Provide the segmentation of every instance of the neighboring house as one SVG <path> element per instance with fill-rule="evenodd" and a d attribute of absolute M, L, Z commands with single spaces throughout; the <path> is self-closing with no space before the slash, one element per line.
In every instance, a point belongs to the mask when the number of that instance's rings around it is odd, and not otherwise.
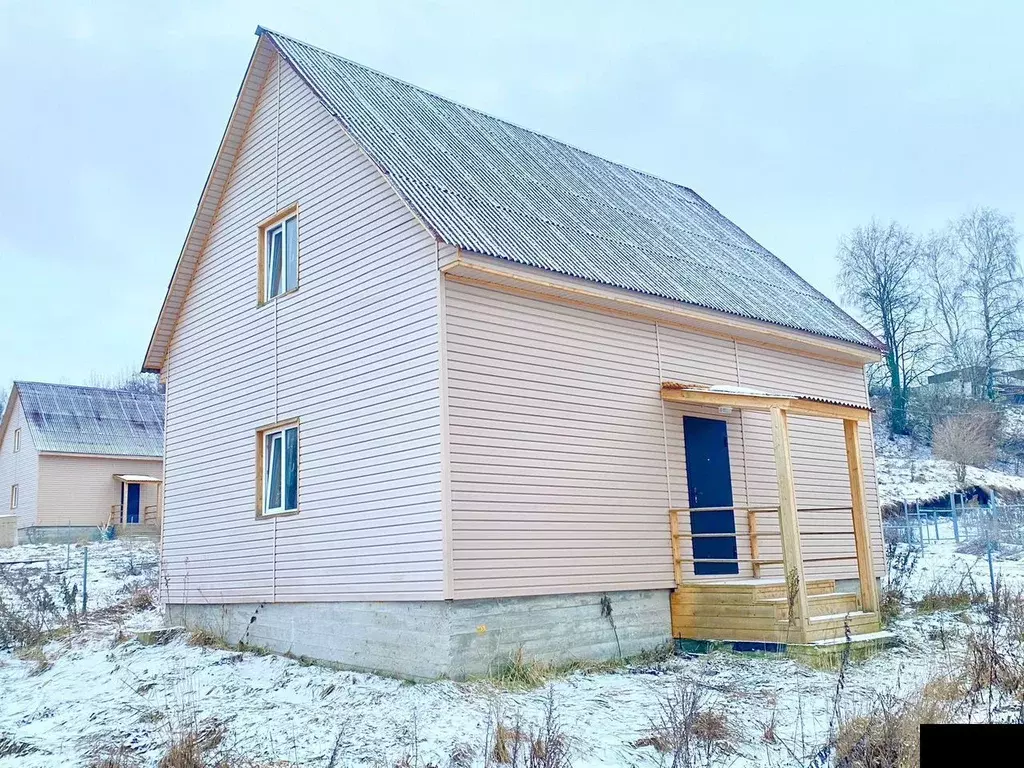
<path fill-rule="evenodd" d="M 117 524 L 148 526 L 150 531 L 159 531 L 163 434 L 163 395 L 87 387 L 15 381 L 0 426 L 0 488 L 4 497 L 2 511 L 16 515 L 20 539 L 29 541 L 63 539 L 97 534 L 100 527 Z"/>
<path fill-rule="evenodd" d="M 879 360 L 880 342 L 692 191 L 472 110 L 300 42 L 262 29 L 147 349 L 144 370 L 161 373 L 167 387 L 164 575 L 169 616 L 254 645 L 415 677 L 486 673 L 521 648 L 527 658 L 609 657 L 679 639 L 806 643 L 843 636 L 845 616 L 855 635 L 879 629 L 875 577 L 883 564 L 864 364 Z M 792 574 L 794 616 L 790 617 L 785 573 Z"/>

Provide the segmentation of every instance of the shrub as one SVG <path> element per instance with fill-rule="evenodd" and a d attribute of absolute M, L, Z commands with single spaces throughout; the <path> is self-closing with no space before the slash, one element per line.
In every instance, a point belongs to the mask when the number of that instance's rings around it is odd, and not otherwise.
<path fill-rule="evenodd" d="M 994 458 L 999 428 L 999 414 L 993 410 L 980 408 L 965 415 L 948 417 L 934 428 L 932 439 L 933 453 L 938 458 L 947 460 L 953 464 L 956 480 L 961 485 L 966 482 L 966 471 L 968 466 L 984 467 Z"/>

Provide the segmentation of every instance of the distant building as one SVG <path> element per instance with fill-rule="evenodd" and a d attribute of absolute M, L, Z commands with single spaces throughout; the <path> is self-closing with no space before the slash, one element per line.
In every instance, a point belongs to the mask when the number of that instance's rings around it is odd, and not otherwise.
<path fill-rule="evenodd" d="M 927 386 L 940 386 L 957 391 L 964 397 L 973 398 L 981 398 L 985 396 L 986 390 L 987 369 L 983 366 L 978 365 L 954 369 L 931 375 L 927 380 Z M 1024 369 L 1004 370 L 995 369 L 993 373 L 994 387 L 997 397 L 1013 403 L 1024 403 Z"/>
<path fill-rule="evenodd" d="M 163 467 L 163 395 L 97 388 L 15 381 L 0 426 L 0 511 L 16 516 L 20 540 L 27 541 L 93 535 L 108 525 L 140 526 L 159 532 Z"/>

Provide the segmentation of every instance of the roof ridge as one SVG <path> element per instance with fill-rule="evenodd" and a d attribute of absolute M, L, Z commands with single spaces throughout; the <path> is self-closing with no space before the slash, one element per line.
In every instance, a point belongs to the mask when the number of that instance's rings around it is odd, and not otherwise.
<path fill-rule="evenodd" d="M 655 174 L 618 161 L 613 160 L 571 143 L 512 121 L 470 106 L 405 80 L 304 41 L 262 26 L 257 26 L 256 35 L 267 34 L 313 50 L 357 68 L 400 84 L 415 91 L 446 102 L 466 111 L 504 124 L 592 157 L 599 161 L 666 184 L 696 196 L 700 197 L 693 189 L 685 185 Z"/>

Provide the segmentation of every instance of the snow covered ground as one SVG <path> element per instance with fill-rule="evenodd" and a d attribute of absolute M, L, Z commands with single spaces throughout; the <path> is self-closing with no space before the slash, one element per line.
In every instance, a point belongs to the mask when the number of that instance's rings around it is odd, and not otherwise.
<path fill-rule="evenodd" d="M 879 497 L 882 506 L 897 505 L 905 501 L 909 503 L 943 498 L 958 489 L 953 466 L 950 462 L 933 458 L 928 447 L 918 445 L 905 438 L 893 440 L 876 440 L 876 467 Z M 1024 477 L 1008 474 L 997 470 L 968 467 L 965 487 L 981 486 L 1005 493 L 1024 494 Z"/>
<path fill-rule="evenodd" d="M 89 604 L 95 618 L 75 633 L 44 645 L 45 665 L 36 653 L 26 657 L 0 651 L 0 756 L 0 768 L 88 765 L 93 754 L 112 745 L 128 747 L 143 766 L 155 766 L 172 730 L 183 719 L 224 725 L 224 746 L 253 759 L 325 767 L 338 744 L 337 766 L 456 765 L 453 755 L 475 754 L 472 765 L 482 765 L 481 752 L 496 709 L 527 726 L 542 719 L 548 691 L 508 692 L 488 682 L 411 684 L 388 678 L 312 666 L 278 656 L 234 652 L 190 645 L 181 637 L 166 645 L 143 645 L 128 633 L 162 624 L 158 610 L 125 608 L 123 601 L 142 584 L 156 585 L 157 552 L 153 544 L 112 542 L 89 545 Z M 838 676 L 788 659 L 718 653 L 608 673 L 571 675 L 551 684 L 558 717 L 570 741 L 572 766 L 659 766 L 665 758 L 652 747 L 632 744 L 649 733 L 660 704 L 681 679 L 693 681 L 706 690 L 714 709 L 726 715 L 728 751 L 717 764 L 745 767 L 793 764 L 793 755 L 808 755 L 825 742 L 833 715 Z M 882 691 L 908 692 L 956 662 L 956 648 L 948 643 L 964 624 L 951 614 L 908 615 L 895 627 L 902 644 L 846 670 L 841 702 L 846 711 L 863 709 Z M 910 591 L 921 592 L 938 579 L 959 580 L 972 573 L 980 585 L 988 584 L 986 559 L 956 553 L 950 528 L 924 552 Z M 83 548 L 53 546 L 24 546 L 0 551 L 0 562 L 32 560 L 37 562 L 0 567 L 62 573 L 69 583 L 81 583 Z M 996 564 L 1006 580 L 1024 582 L 1024 562 L 1002 559 Z"/>

